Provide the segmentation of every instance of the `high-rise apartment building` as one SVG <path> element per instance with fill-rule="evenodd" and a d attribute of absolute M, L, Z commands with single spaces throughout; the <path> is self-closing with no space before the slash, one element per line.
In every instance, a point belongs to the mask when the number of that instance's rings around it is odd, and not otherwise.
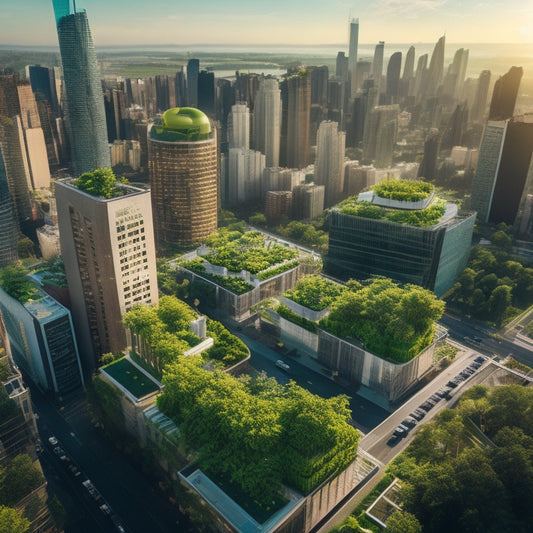
<path fill-rule="evenodd" d="M 3 229 L 0 233 L 0 268 L 8 265 L 17 262 L 18 258 L 17 246 L 19 234 L 19 228 L 15 214 L 14 204 L 9 190 L 6 170 L 3 159 L 1 145 L 0 148 L 0 227 Z"/>
<path fill-rule="evenodd" d="M 292 217 L 296 219 L 313 219 L 321 215 L 324 210 L 325 187 L 322 185 L 315 185 L 314 183 L 297 185 L 292 191 Z"/>
<path fill-rule="evenodd" d="M 232 106 L 228 119 L 229 149 L 236 148 L 245 150 L 249 150 L 250 140 L 250 115 L 249 108 L 244 104 L 236 104 Z"/>
<path fill-rule="evenodd" d="M 38 65 L 30 65 L 28 68 L 28 72 L 31 85 L 33 92 L 42 94 L 46 99 L 54 112 L 58 114 L 59 106 L 56 85 L 55 72 L 53 68 L 49 68 Z"/>
<path fill-rule="evenodd" d="M 401 108 L 395 103 L 394 105 L 378 106 L 373 107 L 369 112 L 365 123 L 363 143 L 363 158 L 367 161 L 373 161 L 377 168 L 389 167 L 392 163 L 393 153 L 393 149 L 396 142 L 397 128 L 397 118 Z"/>
<path fill-rule="evenodd" d="M 65 86 L 67 127 L 70 144 L 72 164 L 76 175 L 110 165 L 105 113 L 102 89 L 99 76 L 96 55 L 86 12 L 72 10 L 70 0 L 53 0 Z"/>
<path fill-rule="evenodd" d="M 325 188 L 325 207 L 329 207 L 340 201 L 343 189 L 344 181 L 344 165 L 345 145 L 346 133 L 338 130 L 338 123 L 329 121 L 323 121 L 318 128 L 317 137 L 317 145 L 314 180 L 317 185 L 323 185 Z"/>
<path fill-rule="evenodd" d="M 118 195 L 110 198 L 92 195 L 78 188 L 75 180 L 56 181 L 55 188 L 62 255 L 64 262 L 72 305 L 72 313 L 84 370 L 89 372 L 96 366 L 101 355 L 108 352 L 119 353 L 127 346 L 125 330 L 121 322 L 122 315 L 134 305 L 140 303 L 158 304 L 158 293 L 150 191 L 118 183 L 115 188 Z"/>
<path fill-rule="evenodd" d="M 400 79 L 402 56 L 402 52 L 396 52 L 391 55 L 387 68 L 386 87 L 386 94 L 388 103 L 393 104 L 398 102 L 400 83 Z"/>
<path fill-rule="evenodd" d="M 431 58 L 425 82 L 422 89 L 424 94 L 427 98 L 436 97 L 439 86 L 441 83 L 443 75 L 444 64 L 445 42 L 445 36 L 442 36 L 435 45 Z"/>
<path fill-rule="evenodd" d="M 261 182 L 265 166 L 265 155 L 257 151 L 238 148 L 230 148 L 228 156 L 228 174 L 226 182 L 227 186 L 224 195 L 227 205 L 234 206 L 240 203 L 256 201 L 260 198 L 262 193 Z"/>
<path fill-rule="evenodd" d="M 159 123 L 153 125 L 148 131 L 148 163 L 154 219 L 154 229 L 158 253 L 165 245 L 178 246 L 189 245 L 199 242 L 217 229 L 218 184 L 218 167 L 216 131 L 212 129 L 208 117 L 201 111 L 194 108 L 172 108 L 164 112 Z"/>
<path fill-rule="evenodd" d="M 532 166 L 533 144 L 533 114 L 515 117 L 510 120 L 488 122 L 484 132 L 479 154 L 478 163 L 473 183 L 471 202 L 472 208 L 478 211 L 479 219 L 485 222 L 504 223 L 513 225 L 517 216 L 528 178 L 533 172 Z"/>
<path fill-rule="evenodd" d="M 373 60 L 372 65 L 372 69 L 371 73 L 374 80 L 375 87 L 377 87 L 380 91 L 381 80 L 383 72 L 384 45 L 384 41 L 380 41 L 375 48 Z"/>
<path fill-rule="evenodd" d="M 473 103 L 471 107 L 471 122 L 482 123 L 485 116 L 487 105 L 488 94 L 491 76 L 491 70 L 483 70 L 480 74 L 477 83 L 476 91 Z"/>
<path fill-rule="evenodd" d="M 198 59 L 190 59 L 187 64 L 186 71 L 187 76 L 188 94 L 188 105 L 192 107 L 198 107 L 198 79 L 200 68 Z"/>
<path fill-rule="evenodd" d="M 523 74 L 523 67 L 513 67 L 508 72 L 497 80 L 494 86 L 489 113 L 489 120 L 496 121 L 510 119 L 513 115 L 521 79 Z"/>
<path fill-rule="evenodd" d="M 283 118 L 286 124 L 286 161 L 283 162 L 289 167 L 294 168 L 303 168 L 309 164 L 310 160 L 310 122 L 311 100 L 311 74 L 310 70 L 301 70 L 301 71 L 287 78 L 283 82 L 286 86 L 287 111 Z"/>
<path fill-rule="evenodd" d="M 255 149 L 265 154 L 266 158 L 266 167 L 275 167 L 279 166 L 280 144 L 281 110 L 281 93 L 277 80 L 273 78 L 263 78 L 260 83 L 258 92 L 255 99 L 253 129 L 254 127 L 254 145 Z"/>

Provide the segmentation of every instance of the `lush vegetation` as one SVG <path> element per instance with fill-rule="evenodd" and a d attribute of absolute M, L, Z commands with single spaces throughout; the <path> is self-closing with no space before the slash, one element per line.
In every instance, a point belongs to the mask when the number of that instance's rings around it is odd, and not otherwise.
<path fill-rule="evenodd" d="M 401 479 L 404 509 L 414 514 L 422 524 L 424 532 L 435 533 L 454 531 L 497 533 L 502 531 L 529 532 L 533 521 L 533 393 L 532 388 L 513 385 L 490 389 L 480 386 L 473 387 L 463 395 L 459 408 L 454 411 L 448 410 L 439 413 L 434 424 L 421 426 L 411 446 L 390 465 L 390 471 Z"/>
<path fill-rule="evenodd" d="M 0 272 L 0 285 L 5 292 L 23 304 L 28 301 L 38 293 L 37 289 L 34 283 L 28 277 L 28 271 L 23 267 L 19 265 L 11 265 L 3 268 Z"/>
<path fill-rule="evenodd" d="M 299 265 L 299 261 L 293 261 L 285 263 L 273 267 L 258 273 L 257 276 L 260 281 L 263 281 L 273 277 L 287 271 L 297 267 Z"/>
<path fill-rule="evenodd" d="M 26 518 L 22 516 L 22 511 L 1 505 L 0 506 L 0 533 L 26 533 L 31 525 L 30 521 Z"/>
<path fill-rule="evenodd" d="M 291 382 L 285 386 L 278 384 L 275 379 L 263 377 L 237 379 L 220 371 L 206 372 L 197 356 L 180 359 L 168 366 L 164 377 L 165 389 L 158 401 L 159 407 L 177 422 L 190 448 L 198 451 L 198 461 L 201 468 L 210 474 L 227 476 L 263 508 L 268 509 L 284 482 L 306 494 L 323 480 L 346 467 L 355 457 L 359 437 L 357 431 L 346 422 L 350 416 L 347 397 L 319 398 Z"/>
<path fill-rule="evenodd" d="M 158 386 L 144 374 L 140 371 L 126 359 L 122 358 L 120 360 L 113 362 L 105 367 L 105 371 L 112 377 L 120 383 L 133 394 L 136 398 L 140 398 L 158 390 Z"/>
<path fill-rule="evenodd" d="M 277 264 L 298 258 L 298 251 L 271 242 L 267 242 L 264 235 L 258 231 L 241 232 L 227 228 L 221 228 L 206 239 L 206 244 L 213 252 L 204 258 L 212 264 L 225 267 L 232 272 L 239 272 L 243 270 L 256 274 Z"/>
<path fill-rule="evenodd" d="M 355 282 L 348 283 L 349 290 L 343 291 L 337 299 L 330 304 L 330 314 L 319 322 L 320 327 L 333 334 L 342 338 L 355 338 L 363 342 L 366 349 L 382 357 L 399 363 L 409 361 L 430 344 L 434 337 L 434 322 L 440 318 L 444 310 L 444 302 L 438 300 L 432 292 L 415 285 L 401 286 L 389 279 L 377 277 L 364 286 Z"/>
<path fill-rule="evenodd" d="M 157 278 L 159 291 L 163 295 L 175 296 L 181 299 L 185 299 L 188 297 L 189 287 L 189 280 L 185 279 L 182 282 L 178 281 L 178 275 L 179 271 L 171 268 L 167 261 L 159 259 L 157 263 Z"/>
<path fill-rule="evenodd" d="M 253 285 L 241 278 L 207 273 L 204 264 L 204 260 L 201 258 L 197 258 L 180 263 L 182 267 L 199 274 L 206 279 L 212 281 L 218 285 L 238 295 L 248 292 L 254 288 Z"/>
<path fill-rule="evenodd" d="M 533 269 L 527 261 L 510 255 L 508 251 L 499 247 L 490 250 L 477 246 L 472 248 L 470 259 L 468 265 L 446 297 L 449 304 L 466 314 L 482 320 L 488 320 L 499 326 L 528 307 L 533 304 Z"/>
<path fill-rule="evenodd" d="M 325 223 L 325 219 L 321 219 L 309 223 L 305 223 L 298 221 L 293 221 L 278 225 L 273 229 L 278 234 L 291 240 L 314 249 L 321 254 L 327 253 L 328 245 L 328 234 L 323 228 Z"/>
<path fill-rule="evenodd" d="M 287 320 L 296 324 L 313 333 L 317 333 L 318 329 L 317 323 L 311 320 L 305 318 L 293 312 L 290 308 L 283 304 L 281 304 L 276 307 L 276 311 L 279 315 Z"/>
<path fill-rule="evenodd" d="M 192 347 L 201 342 L 200 338 L 191 332 L 190 323 L 197 318 L 197 314 L 185 303 L 172 296 L 162 296 L 157 307 L 142 305 L 135 306 L 123 316 L 123 323 L 136 334 L 147 344 L 140 355 L 155 371 L 160 376 L 165 366 L 173 362 L 181 355 Z M 222 362 L 226 366 L 230 366 L 248 356 L 248 350 L 242 341 L 228 332 L 220 323 L 208 319 L 207 326 L 207 335 L 214 338 L 215 344 L 205 355 L 208 359 L 215 359 Z"/>
<path fill-rule="evenodd" d="M 321 311 L 330 305 L 336 298 L 340 296 L 345 289 L 344 286 L 337 284 L 317 275 L 313 275 L 301 279 L 294 288 L 285 292 L 283 296 L 299 304 L 316 311 Z"/>
<path fill-rule="evenodd" d="M 117 187 L 117 183 L 127 183 L 127 180 L 122 179 L 118 179 L 110 168 L 100 168 L 90 172 L 83 173 L 74 183 L 74 185 L 83 191 L 94 196 L 101 197 L 108 199 L 123 195 L 124 192 L 122 188 Z"/>
<path fill-rule="evenodd" d="M 429 183 L 421 181 L 403 180 L 392 180 L 386 180 L 372 187 L 372 189 L 377 196 L 393 200 L 402 201 L 416 202 L 427 199 L 433 191 L 434 187 Z"/>
<path fill-rule="evenodd" d="M 378 206 L 365 201 L 358 201 L 356 197 L 350 197 L 339 204 L 339 208 L 343 214 L 368 218 L 386 220 L 397 223 L 420 227 L 424 227 L 431 226 L 439 222 L 445 211 L 445 201 L 436 198 L 428 208 L 417 210 L 409 210 L 389 209 Z"/>
<path fill-rule="evenodd" d="M 68 284 L 63 261 L 61 257 L 57 257 L 45 263 L 39 268 L 38 272 L 44 273 L 41 279 L 41 284 L 48 284 L 64 288 L 68 287 Z"/>

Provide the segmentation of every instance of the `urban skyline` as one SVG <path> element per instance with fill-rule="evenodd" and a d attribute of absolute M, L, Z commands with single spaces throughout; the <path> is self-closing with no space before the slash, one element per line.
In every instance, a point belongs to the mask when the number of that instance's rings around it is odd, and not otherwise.
<path fill-rule="evenodd" d="M 382 39 L 398 43 L 434 41 L 436 35 L 446 34 L 446 42 L 495 43 L 533 43 L 533 7 L 528 0 L 495 0 L 454 2 L 450 0 L 413 0 L 406 3 L 395 0 L 380 0 L 376 2 L 338 0 L 328 5 L 328 10 L 319 0 L 282 2 L 278 0 L 267 3 L 249 3 L 238 0 L 221 4 L 211 0 L 205 2 L 202 10 L 187 4 L 176 6 L 165 0 L 157 0 L 148 4 L 138 0 L 109 2 L 102 0 L 79 0 L 76 4 L 78 10 L 86 9 L 91 20 L 94 39 L 100 45 L 163 44 L 291 44 L 311 43 L 332 44 L 344 42 L 350 17 L 360 18 L 359 43 L 377 42 Z M 23 3 L 16 3 L 11 0 L 0 0 L 2 19 L 0 26 L 1 44 L 26 45 L 56 45 L 51 2 L 28 0 Z"/>

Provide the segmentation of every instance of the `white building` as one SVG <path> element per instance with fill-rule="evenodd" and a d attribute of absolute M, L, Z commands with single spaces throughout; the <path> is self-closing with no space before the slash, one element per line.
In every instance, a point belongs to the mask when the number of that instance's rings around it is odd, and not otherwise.
<path fill-rule="evenodd" d="M 281 92 L 277 80 L 272 78 L 266 78 L 261 81 L 255 100 L 254 115 L 254 148 L 266 155 L 266 167 L 277 167 L 279 164 L 281 113 Z"/>

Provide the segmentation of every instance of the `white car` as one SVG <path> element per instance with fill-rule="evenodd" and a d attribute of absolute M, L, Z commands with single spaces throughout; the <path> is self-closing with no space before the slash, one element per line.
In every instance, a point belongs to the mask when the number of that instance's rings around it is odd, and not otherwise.
<path fill-rule="evenodd" d="M 290 370 L 290 366 L 288 364 L 281 360 L 277 360 L 276 362 L 276 366 L 285 371 L 289 371 Z"/>
<path fill-rule="evenodd" d="M 53 446 L 57 446 L 58 442 L 58 439 L 54 436 L 53 435 L 48 438 L 48 442 Z"/>

